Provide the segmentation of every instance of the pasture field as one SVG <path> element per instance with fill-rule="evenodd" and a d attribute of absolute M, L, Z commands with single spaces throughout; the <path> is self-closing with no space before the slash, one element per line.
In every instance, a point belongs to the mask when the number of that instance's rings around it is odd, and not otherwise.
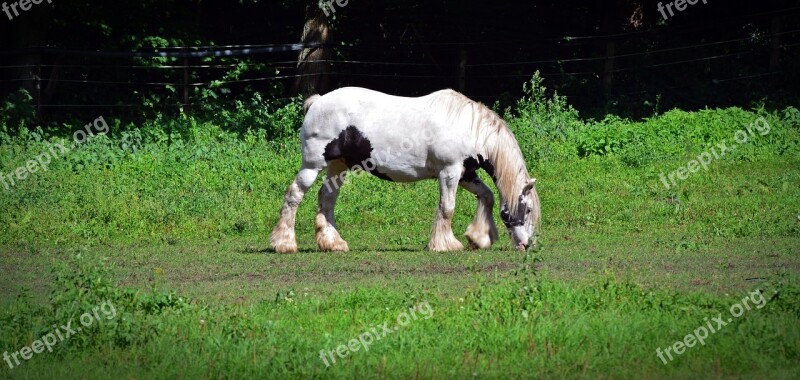
<path fill-rule="evenodd" d="M 0 360 L 0 378 L 603 378 L 797 378 L 800 373 L 800 121 L 797 110 L 737 109 L 675 110 L 638 122 L 609 116 L 602 120 L 582 120 L 562 97 L 546 98 L 536 79 L 514 109 L 501 110 L 520 143 L 544 206 L 540 248 L 526 252 L 513 251 L 500 223 L 501 239 L 492 250 L 439 253 L 424 252 L 438 198 L 437 183 L 396 184 L 361 175 L 342 188 L 336 220 L 351 253 L 318 253 L 312 236 L 318 181 L 298 211 L 299 254 L 277 256 L 268 247 L 268 235 L 277 218 L 283 192 L 300 163 L 297 142 L 288 131 L 302 119 L 297 102 L 276 110 L 260 128 L 229 128 L 223 123 L 192 119 L 162 120 L 135 127 L 111 123 L 111 135 L 98 136 L 8 189 L 0 189 L 0 353 L 15 354 L 68 323 L 83 328 L 27 360 Z M 67 136 L 8 126 L 0 130 L 0 173 L 9 173 Z M 723 142 L 734 144 L 736 133 L 755 122 L 761 116 L 770 127 L 669 188 L 660 179 Z M 475 198 L 460 190 L 453 230 L 462 234 L 475 214 Z M 714 322 L 714 332 L 683 349 L 674 346 Z M 95 324 L 87 328 L 82 317 L 94 309 Z M 669 346 L 673 360 L 658 357 Z"/>

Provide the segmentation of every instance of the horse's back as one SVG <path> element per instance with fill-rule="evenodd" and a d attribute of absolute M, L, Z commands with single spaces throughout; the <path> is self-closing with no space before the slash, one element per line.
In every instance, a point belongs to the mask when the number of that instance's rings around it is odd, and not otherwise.
<path fill-rule="evenodd" d="M 429 122 L 429 113 L 425 112 L 425 105 L 421 98 L 416 98 L 396 96 L 369 89 L 357 87 L 345 87 L 331 92 L 315 99 L 308 107 L 303 129 L 310 135 L 317 134 L 332 136 L 351 126 L 356 127 L 365 132 L 377 129 L 406 129 L 413 126 L 422 127 Z"/>
<path fill-rule="evenodd" d="M 405 97 L 392 95 L 370 89 L 358 87 L 345 87 L 333 91 L 316 100 L 318 103 L 333 106 L 339 109 L 346 110 L 351 112 L 356 110 L 363 111 L 409 107 L 418 102 L 419 98 Z"/>

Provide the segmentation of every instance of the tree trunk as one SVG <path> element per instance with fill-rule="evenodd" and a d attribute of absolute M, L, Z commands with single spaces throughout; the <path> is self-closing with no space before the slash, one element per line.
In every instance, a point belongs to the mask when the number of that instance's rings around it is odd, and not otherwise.
<path fill-rule="evenodd" d="M 302 49 L 298 58 L 297 74 L 301 75 L 295 81 L 295 92 L 306 97 L 316 94 L 323 94 L 329 90 L 330 80 L 330 65 L 329 61 L 332 57 L 332 48 L 327 45 L 330 40 L 330 24 L 327 17 L 319 5 L 318 0 L 307 0 L 306 13 L 306 20 L 301 39 L 301 43 L 316 43 L 325 44 L 324 46 Z"/>

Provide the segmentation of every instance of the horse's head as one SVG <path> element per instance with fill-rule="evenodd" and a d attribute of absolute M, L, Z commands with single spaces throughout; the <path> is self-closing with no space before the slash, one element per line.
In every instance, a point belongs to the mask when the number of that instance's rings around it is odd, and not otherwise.
<path fill-rule="evenodd" d="M 536 236 L 539 232 L 538 230 L 541 213 L 539 199 L 535 187 L 536 179 L 529 179 L 518 197 L 518 204 L 515 210 L 512 212 L 507 202 L 503 202 L 500 211 L 500 215 L 504 224 L 507 228 L 513 245 L 516 249 L 524 250 L 536 244 Z"/>

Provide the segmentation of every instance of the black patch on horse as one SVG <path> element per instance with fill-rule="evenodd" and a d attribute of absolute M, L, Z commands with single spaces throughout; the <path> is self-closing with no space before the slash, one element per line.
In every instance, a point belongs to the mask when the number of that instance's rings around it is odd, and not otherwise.
<path fill-rule="evenodd" d="M 479 154 L 478 157 L 478 163 L 482 169 L 484 169 L 491 178 L 495 181 L 498 179 L 495 176 L 495 169 L 493 165 L 490 161 L 486 160 L 485 160 L 483 156 Z"/>
<path fill-rule="evenodd" d="M 375 176 L 384 180 L 393 181 L 386 175 L 379 172 L 373 167 L 378 163 L 374 160 L 368 165 L 365 164 L 371 159 L 371 153 L 373 150 L 371 143 L 355 126 L 349 126 L 339 134 L 339 136 L 326 145 L 323 156 L 327 162 L 339 159 L 343 159 L 348 168 L 352 169 L 357 166 Z M 367 166 L 372 166 L 372 170 L 368 170 Z"/>
<path fill-rule="evenodd" d="M 464 160 L 463 164 L 464 168 L 464 173 L 461 178 L 461 181 L 468 182 L 472 182 L 478 179 L 476 171 L 480 167 L 478 162 L 479 161 L 472 157 L 468 157 L 468 158 Z"/>
<path fill-rule="evenodd" d="M 483 156 L 479 154 L 477 158 L 471 157 L 466 158 L 463 163 L 465 169 L 461 179 L 463 181 L 472 182 L 478 179 L 477 173 L 476 172 L 478 168 L 484 169 L 492 178 L 492 179 L 496 181 L 495 172 L 493 165 L 487 160 L 485 160 Z"/>

